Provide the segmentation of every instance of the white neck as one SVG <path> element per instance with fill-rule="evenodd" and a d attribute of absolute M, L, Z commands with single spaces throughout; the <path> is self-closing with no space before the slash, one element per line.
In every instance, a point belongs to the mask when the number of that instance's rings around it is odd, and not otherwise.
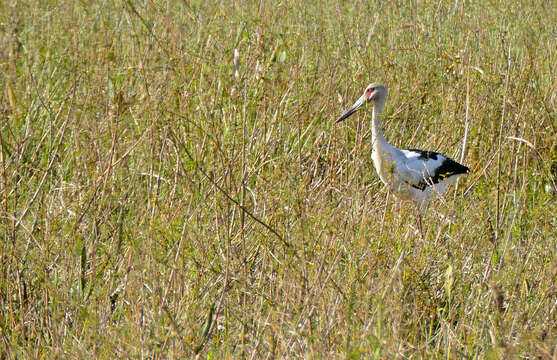
<path fill-rule="evenodd" d="M 382 101 L 376 101 L 372 110 L 371 122 L 372 136 L 372 142 L 373 150 L 377 152 L 381 152 L 390 151 L 392 147 L 386 140 L 383 135 L 381 128 L 381 121 L 380 114 L 383 108 L 385 101 L 382 99 L 377 99 Z"/>

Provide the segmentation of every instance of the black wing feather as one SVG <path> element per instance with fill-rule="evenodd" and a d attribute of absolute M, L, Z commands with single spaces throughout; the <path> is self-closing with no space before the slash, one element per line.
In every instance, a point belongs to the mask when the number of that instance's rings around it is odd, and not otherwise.
<path fill-rule="evenodd" d="M 416 152 L 420 154 L 420 159 L 426 160 L 428 159 L 437 160 L 438 156 L 441 156 L 445 158 L 439 167 L 435 169 L 435 173 L 431 176 L 421 181 L 417 184 L 410 185 L 415 188 L 423 191 L 428 186 L 439 183 L 448 177 L 453 176 L 451 175 L 466 174 L 470 172 L 469 168 L 439 153 L 428 151 L 419 150 L 413 149 L 407 149 Z"/>

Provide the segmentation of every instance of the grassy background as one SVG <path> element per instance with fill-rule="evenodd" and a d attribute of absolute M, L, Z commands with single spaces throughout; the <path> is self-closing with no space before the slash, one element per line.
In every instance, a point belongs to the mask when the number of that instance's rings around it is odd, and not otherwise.
<path fill-rule="evenodd" d="M 9 1 L 0 4 L 1 177 L 0 220 L 0 358 L 39 358 L 192 357 L 205 358 L 407 358 L 499 358 L 503 356 L 556 357 L 556 259 L 557 95 L 557 7 L 553 1 L 325 1 L 307 2 L 149 1 L 137 2 Z M 373 80 L 390 88 L 384 119 L 384 133 L 394 146 L 440 151 L 468 165 L 472 172 L 429 210 L 424 219 L 425 243 L 418 240 L 413 207 L 396 199 L 380 182 L 371 163 L 368 114 L 363 112 L 338 126 L 332 123 Z M 239 77 L 234 77 L 234 48 L 239 50 Z"/>

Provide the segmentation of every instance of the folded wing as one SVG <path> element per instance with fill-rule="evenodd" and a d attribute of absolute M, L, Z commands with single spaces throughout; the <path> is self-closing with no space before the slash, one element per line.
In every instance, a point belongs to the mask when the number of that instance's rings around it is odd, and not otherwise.
<path fill-rule="evenodd" d="M 469 168 L 460 164 L 453 160 L 439 153 L 430 151 L 426 151 L 415 149 L 400 150 L 406 159 L 398 163 L 397 168 L 401 178 L 411 186 L 422 191 L 428 187 L 459 176 L 469 172 Z"/>

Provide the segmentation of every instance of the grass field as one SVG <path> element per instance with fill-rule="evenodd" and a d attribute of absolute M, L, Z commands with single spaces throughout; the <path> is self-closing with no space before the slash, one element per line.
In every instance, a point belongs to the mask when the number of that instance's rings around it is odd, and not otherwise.
<path fill-rule="evenodd" d="M 1 153 L 0 176 L 0 359 L 31 358 L 332 358 L 557 359 L 557 106 L 557 7 L 555 1 L 210 1 L 5 1 L 0 4 Z M 472 170 L 424 215 L 425 242 L 418 238 L 414 207 L 398 200 L 382 185 L 371 163 L 369 114 L 362 111 L 342 124 L 332 124 L 371 81 L 385 84 L 390 90 L 383 123 L 386 138 L 397 147 L 437 150 L 467 165 Z M 234 50 L 238 50 L 239 68 L 235 75 Z"/>

